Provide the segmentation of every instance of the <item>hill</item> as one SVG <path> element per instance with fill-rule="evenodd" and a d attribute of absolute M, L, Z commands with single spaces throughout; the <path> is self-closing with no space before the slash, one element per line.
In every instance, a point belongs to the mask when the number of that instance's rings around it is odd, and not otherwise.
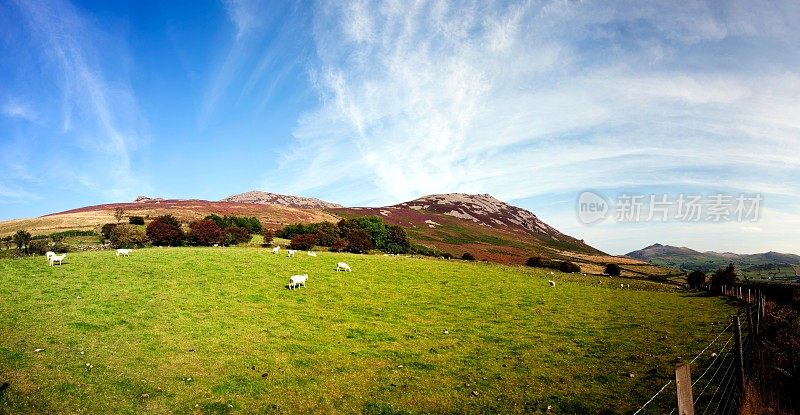
<path fill-rule="evenodd" d="M 141 216 L 148 218 L 170 213 L 185 223 L 197 220 L 209 214 L 247 216 L 256 216 L 267 228 L 278 229 L 290 223 L 335 222 L 345 217 L 372 215 L 381 217 L 388 223 L 404 227 L 413 243 L 427 247 L 438 254 L 447 252 L 458 257 L 467 252 L 475 255 L 477 259 L 508 264 L 522 264 L 531 256 L 576 262 L 588 273 L 601 274 L 606 263 L 617 263 L 623 266 L 624 275 L 665 275 L 671 271 L 639 260 L 610 256 L 587 244 L 582 240 L 566 235 L 542 221 L 532 212 L 506 203 L 486 194 L 471 195 L 460 193 L 428 195 L 411 201 L 385 207 L 359 207 L 349 208 L 317 199 L 254 191 L 227 197 L 221 201 L 165 199 L 141 196 L 132 202 L 89 206 L 51 214 L 36 218 L 0 222 L 0 236 L 10 235 L 23 228 L 34 234 L 45 234 L 69 229 L 96 230 L 104 224 L 117 222 L 113 215 L 116 209 L 123 209 L 126 216 Z"/>
<path fill-rule="evenodd" d="M 745 278 L 754 279 L 787 279 L 792 280 L 798 278 L 797 271 L 800 267 L 800 256 L 793 254 L 773 252 L 750 254 L 740 254 L 728 252 L 722 253 L 711 251 L 701 252 L 688 248 L 657 244 L 626 254 L 627 257 L 647 261 L 656 265 L 676 268 L 685 271 L 700 270 L 708 273 L 732 263 L 738 268 Z"/>

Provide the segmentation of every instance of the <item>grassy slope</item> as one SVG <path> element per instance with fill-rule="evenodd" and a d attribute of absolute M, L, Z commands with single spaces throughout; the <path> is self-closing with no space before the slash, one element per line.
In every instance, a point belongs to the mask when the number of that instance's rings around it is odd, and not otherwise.
<path fill-rule="evenodd" d="M 135 250 L 130 258 L 116 258 L 110 251 L 69 254 L 63 267 L 47 267 L 44 257 L 0 261 L 0 381 L 12 384 L 0 397 L 0 412 L 95 413 L 188 413 L 265 412 L 388 413 L 389 407 L 416 413 L 536 412 L 551 404 L 558 413 L 626 412 L 644 402 L 670 375 L 674 358 L 696 354 L 715 334 L 712 322 L 724 322 L 731 309 L 720 300 L 683 294 L 654 283 L 630 281 L 632 290 L 615 289 L 615 283 L 529 269 L 458 261 L 321 253 L 319 259 L 300 255 L 291 259 L 254 248 L 180 248 Z M 308 288 L 295 291 L 283 289 L 289 274 L 309 272 Z M 337 260 L 349 261 L 354 273 L 337 273 L 332 270 Z M 554 289 L 546 284 L 550 277 L 558 282 Z"/>
<path fill-rule="evenodd" d="M 346 217 L 368 215 L 381 216 L 386 222 L 405 227 L 409 238 L 415 243 L 460 257 L 465 252 L 473 253 L 477 259 L 500 263 L 522 265 L 530 256 L 539 256 L 559 260 L 568 260 L 578 263 L 584 272 L 601 275 L 607 263 L 618 263 L 623 269 L 623 276 L 633 277 L 652 276 L 663 276 L 677 271 L 630 258 L 613 256 L 601 252 L 571 237 L 562 235 L 558 241 L 547 235 L 534 235 L 519 229 L 503 227 L 487 227 L 470 221 L 428 211 L 405 208 L 343 208 L 332 210 L 335 214 Z"/>

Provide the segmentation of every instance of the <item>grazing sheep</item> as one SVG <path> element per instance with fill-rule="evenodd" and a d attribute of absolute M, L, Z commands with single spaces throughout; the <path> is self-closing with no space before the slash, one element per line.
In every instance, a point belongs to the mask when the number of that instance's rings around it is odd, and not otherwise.
<path fill-rule="evenodd" d="M 131 249 L 117 249 L 116 252 L 116 256 L 118 257 L 122 255 L 128 257 L 131 251 Z"/>
<path fill-rule="evenodd" d="M 67 255 L 65 252 L 64 254 L 60 255 L 53 255 L 49 257 L 49 266 L 53 266 L 56 261 L 61 265 L 63 260 Z"/>
<path fill-rule="evenodd" d="M 289 249 L 288 251 L 287 249 L 287 257 L 294 257 L 294 256 L 296 252 L 297 251 L 293 250 Z"/>
<path fill-rule="evenodd" d="M 351 268 L 350 267 L 347 263 L 343 262 L 338 262 L 336 267 L 336 271 L 344 271 L 351 272 Z"/>
<path fill-rule="evenodd" d="M 294 275 L 290 277 L 289 282 L 289 288 L 290 290 L 298 288 L 301 284 L 304 287 L 306 287 L 306 282 L 308 278 L 308 274 L 303 274 L 301 275 Z"/>
<path fill-rule="evenodd" d="M 626 284 L 626 288 L 630 288 L 630 284 Z"/>
<path fill-rule="evenodd" d="M 49 252 L 45 252 L 47 253 L 45 254 L 49 261 L 49 258 L 57 254 L 54 253 L 56 252 L 51 251 L 47 251 Z"/>
<path fill-rule="evenodd" d="M 274 254 L 278 254 L 280 250 L 280 246 L 277 246 L 273 247 L 271 251 L 273 255 Z"/>
<path fill-rule="evenodd" d="M 624 288 L 624 284 L 620 284 L 620 287 L 623 288 Z"/>
<path fill-rule="evenodd" d="M 312 251 L 308 251 L 307 254 L 308 256 L 313 257 L 317 257 L 317 253 Z"/>
<path fill-rule="evenodd" d="M 552 280 L 548 280 L 548 282 L 551 287 L 555 287 L 555 282 Z"/>

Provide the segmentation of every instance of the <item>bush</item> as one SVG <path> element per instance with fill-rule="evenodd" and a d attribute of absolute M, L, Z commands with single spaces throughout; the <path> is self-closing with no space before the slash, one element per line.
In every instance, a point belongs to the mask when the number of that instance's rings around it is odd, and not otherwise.
<path fill-rule="evenodd" d="M 358 229 L 349 231 L 346 237 L 347 245 L 345 249 L 347 252 L 356 253 L 368 253 L 373 247 L 372 239 L 366 231 Z"/>
<path fill-rule="evenodd" d="M 180 246 L 184 238 L 184 235 L 179 222 L 171 215 L 164 215 L 156 218 L 147 225 L 146 232 L 147 238 L 149 238 L 153 245 L 160 246 Z"/>
<path fill-rule="evenodd" d="M 475 260 L 475 256 L 472 254 L 467 252 L 462 255 L 462 260 L 473 261 Z"/>
<path fill-rule="evenodd" d="M 527 259 L 525 265 L 531 267 L 545 267 L 546 265 L 544 260 L 541 256 L 537 256 L 535 257 L 531 257 Z"/>
<path fill-rule="evenodd" d="M 282 229 L 275 233 L 280 238 L 290 239 L 297 235 L 302 234 L 313 233 L 316 228 L 315 224 L 304 224 L 298 223 L 296 224 L 291 224 L 287 225 Z"/>
<path fill-rule="evenodd" d="M 309 250 L 313 248 L 317 241 L 316 235 L 312 234 L 301 234 L 293 237 L 290 242 L 289 247 L 290 249 L 301 250 Z"/>
<path fill-rule="evenodd" d="M 144 245 L 146 240 L 146 236 L 143 230 L 134 225 L 128 224 L 119 224 L 111 232 L 109 240 L 110 240 L 113 247 L 118 248 L 129 248 L 140 247 Z"/>
<path fill-rule="evenodd" d="M 223 231 L 214 221 L 208 220 L 203 220 L 201 221 L 193 222 L 190 226 L 189 238 L 192 244 L 202 246 L 209 246 L 223 242 Z"/>
<path fill-rule="evenodd" d="M 223 229 L 223 243 L 226 245 L 233 245 L 250 242 L 252 236 L 248 229 L 236 226 L 231 226 Z"/>
<path fill-rule="evenodd" d="M 333 252 L 342 252 L 346 251 L 348 245 L 346 240 L 342 238 L 337 238 L 334 242 L 330 247 L 330 251 Z"/>
<path fill-rule="evenodd" d="M 620 276 L 621 274 L 621 269 L 619 265 L 611 263 L 606 265 L 604 271 L 604 273 L 610 276 Z"/>
<path fill-rule="evenodd" d="M 145 223 L 144 217 L 140 216 L 130 216 L 129 219 L 129 224 L 136 225 L 144 225 Z"/>
<path fill-rule="evenodd" d="M 701 271 L 697 270 L 692 272 L 687 275 L 687 282 L 690 287 L 696 289 L 702 288 L 705 285 L 707 277 L 705 273 Z"/>
<path fill-rule="evenodd" d="M 26 247 L 25 252 L 31 255 L 44 255 L 50 249 L 46 241 L 41 239 L 39 240 L 34 240 L 30 241 Z"/>
<path fill-rule="evenodd" d="M 264 246 L 268 246 L 272 243 L 274 238 L 274 234 L 272 230 L 268 229 L 264 229 L 263 234 L 262 232 L 263 240 L 263 244 Z"/>
<path fill-rule="evenodd" d="M 97 233 L 91 230 L 66 230 L 68 231 L 63 231 L 52 233 L 48 236 L 54 240 L 58 240 L 69 237 L 92 236 L 97 236 Z"/>
<path fill-rule="evenodd" d="M 107 223 L 101 227 L 101 234 L 105 240 L 106 240 L 110 239 L 110 235 L 113 230 L 117 225 L 116 223 Z"/>
<path fill-rule="evenodd" d="M 576 264 L 572 262 L 568 261 L 562 261 L 559 265 L 559 270 L 566 273 L 576 273 L 581 271 L 581 267 Z"/>

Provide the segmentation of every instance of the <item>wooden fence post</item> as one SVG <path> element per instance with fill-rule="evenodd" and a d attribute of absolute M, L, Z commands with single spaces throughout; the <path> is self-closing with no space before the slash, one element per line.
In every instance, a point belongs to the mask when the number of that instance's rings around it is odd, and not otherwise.
<path fill-rule="evenodd" d="M 734 335 L 736 354 L 737 377 L 739 389 L 739 393 L 744 393 L 745 388 L 744 369 L 744 361 L 742 340 L 739 314 L 736 314 L 734 318 Z"/>
<path fill-rule="evenodd" d="M 685 362 L 676 365 L 675 374 L 677 393 L 677 401 L 678 415 L 694 415 L 693 401 L 691 379 L 690 364 Z"/>
<path fill-rule="evenodd" d="M 754 326 L 754 320 L 752 310 L 752 308 L 748 306 L 747 309 L 747 315 L 749 328 L 748 333 L 751 343 L 752 344 L 753 339 L 756 332 L 756 328 Z"/>

